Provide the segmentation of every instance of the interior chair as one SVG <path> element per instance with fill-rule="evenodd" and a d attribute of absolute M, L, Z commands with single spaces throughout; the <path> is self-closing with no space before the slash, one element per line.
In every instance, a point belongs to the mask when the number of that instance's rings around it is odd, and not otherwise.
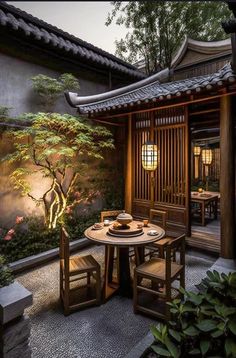
<path fill-rule="evenodd" d="M 134 313 L 141 312 L 152 316 L 156 318 L 161 318 L 168 321 L 170 318 L 170 314 L 169 305 L 166 304 L 175 298 L 181 297 L 181 294 L 178 290 L 178 285 L 173 285 L 174 281 L 179 281 L 179 286 L 185 288 L 185 235 L 182 235 L 170 241 L 166 247 L 166 258 L 152 258 L 134 269 L 134 286 L 133 305 Z M 171 252 L 178 249 L 179 253 L 178 262 L 173 262 L 171 259 Z"/>
<path fill-rule="evenodd" d="M 100 266 L 96 260 L 91 255 L 83 256 L 76 256 L 70 257 L 69 246 L 69 236 L 64 227 L 62 226 L 60 236 L 60 297 L 63 307 L 65 316 L 69 314 L 73 311 L 93 304 L 100 305 L 101 299 L 101 287 Z M 84 281 L 79 284 L 82 279 Z"/>
<path fill-rule="evenodd" d="M 165 234 L 165 236 L 161 239 L 153 243 L 147 244 L 145 247 L 149 249 L 149 253 L 144 256 L 150 255 L 150 259 L 154 254 L 158 254 L 159 257 L 164 258 L 165 254 L 165 250 L 167 245 L 170 241 L 174 239 L 174 237 Z M 155 217 L 159 220 L 154 224 L 158 224 L 160 227 L 166 231 L 166 218 L 167 214 L 165 211 L 153 209 L 150 209 L 150 219 L 149 219 L 152 224 L 154 217 Z M 174 262 L 176 259 L 176 250 L 172 250 L 171 255 Z"/>

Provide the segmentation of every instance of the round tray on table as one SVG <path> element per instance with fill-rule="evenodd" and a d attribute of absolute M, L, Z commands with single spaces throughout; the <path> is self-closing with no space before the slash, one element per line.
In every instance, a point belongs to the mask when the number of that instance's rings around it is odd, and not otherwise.
<path fill-rule="evenodd" d="M 134 237 L 139 236 L 143 234 L 143 228 L 138 228 L 135 224 L 131 222 L 130 224 L 126 225 L 120 225 L 116 227 L 110 226 L 107 233 L 112 236 L 119 237 L 125 237 L 123 238 Z"/>

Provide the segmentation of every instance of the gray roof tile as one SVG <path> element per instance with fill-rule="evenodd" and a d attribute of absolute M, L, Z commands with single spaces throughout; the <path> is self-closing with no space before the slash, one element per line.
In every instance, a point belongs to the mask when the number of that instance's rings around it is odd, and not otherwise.
<path fill-rule="evenodd" d="M 226 64 L 222 69 L 215 73 L 167 83 L 160 83 L 156 75 L 152 76 L 148 79 L 145 80 L 145 85 L 142 80 L 138 88 L 138 83 L 128 86 L 123 88 L 112 92 L 113 96 L 108 92 L 103 94 L 101 100 L 101 95 L 90 96 L 88 101 L 85 97 L 79 97 L 78 95 L 71 93 L 67 93 L 66 96 L 69 103 L 73 106 L 78 108 L 80 113 L 90 113 L 109 110 L 111 108 L 118 108 L 125 107 L 130 104 L 140 104 L 143 102 L 147 102 L 150 100 L 156 100 L 165 98 L 169 99 L 177 95 L 179 96 L 187 94 L 191 91 L 192 93 L 199 92 L 202 90 L 209 90 L 214 86 L 221 86 L 230 82 L 236 82 L 236 76 L 233 72 L 230 64 Z M 152 81 L 152 77 L 157 80 Z"/>
<path fill-rule="evenodd" d="M 98 64 L 121 73 L 124 73 L 135 79 L 141 79 L 146 77 L 146 75 L 140 71 L 134 66 L 101 49 L 90 44 L 39 19 L 1 0 L 0 5 L 0 26 L 10 26 L 13 30 L 18 31 L 21 29 L 26 36 L 33 36 L 35 39 L 44 43 L 51 43 L 52 45 L 68 52 L 72 51 L 72 53 L 78 57 L 78 60 L 84 58 L 93 64 Z"/>

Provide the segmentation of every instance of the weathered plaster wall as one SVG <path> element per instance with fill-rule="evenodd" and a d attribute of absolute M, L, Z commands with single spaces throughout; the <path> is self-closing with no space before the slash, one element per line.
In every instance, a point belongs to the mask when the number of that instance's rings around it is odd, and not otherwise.
<path fill-rule="evenodd" d="M 11 107 L 10 116 L 14 117 L 27 112 L 37 112 L 42 110 L 41 105 L 33 91 L 30 79 L 31 77 L 39 74 L 43 74 L 57 78 L 60 73 L 46 67 L 0 52 L 0 106 L 6 106 Z M 0 162 L 0 227 L 2 226 L 10 228 L 14 224 L 16 216 L 42 215 L 43 211 L 40 207 L 36 207 L 33 201 L 29 198 L 21 196 L 12 186 L 9 181 L 9 176 L 16 166 Z M 80 82 L 80 94 L 85 95 L 108 91 L 108 82 L 105 77 L 91 72 L 84 72 L 79 73 L 78 78 Z M 41 180 L 40 174 L 32 176 L 30 179 L 33 191 L 32 192 L 36 197 L 40 197 L 46 186 L 47 188 L 47 183 L 45 179 Z M 58 100 L 54 109 L 56 112 L 76 114 L 76 110 L 70 107 L 63 96 Z M 0 158 L 11 151 L 13 147 L 3 132 L 0 136 Z M 110 158 L 114 163 L 116 168 L 116 161 L 123 162 L 122 151 L 118 151 L 112 153 L 112 158 Z M 94 210 L 102 209 L 103 199 L 99 198 L 93 202 Z M 61 73 L 71 71 L 62 69 Z"/>
<path fill-rule="evenodd" d="M 32 88 L 31 77 L 35 76 L 39 74 L 43 74 L 57 78 L 60 74 L 60 73 L 39 65 L 25 61 L 15 57 L 10 56 L 4 53 L 0 53 L 0 106 L 12 107 L 10 113 L 12 116 L 16 116 L 26 112 L 36 112 L 41 110 L 40 104 Z M 95 73 L 93 77 L 93 81 L 86 78 L 87 77 L 85 73 L 81 72 L 79 75 L 80 87 L 80 94 L 83 95 L 93 94 L 103 92 L 108 90 L 108 84 L 103 83 L 97 78 Z M 55 111 L 63 113 L 76 113 L 76 111 L 68 104 L 63 95 L 57 102 L 55 109 Z"/>

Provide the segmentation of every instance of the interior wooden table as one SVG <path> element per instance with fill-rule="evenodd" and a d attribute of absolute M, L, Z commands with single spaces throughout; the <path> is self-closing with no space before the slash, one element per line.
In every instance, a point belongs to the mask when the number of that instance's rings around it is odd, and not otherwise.
<path fill-rule="evenodd" d="M 191 202 L 193 203 L 197 203 L 200 205 L 201 211 L 201 222 L 202 226 L 205 226 L 205 208 L 212 203 L 214 206 L 214 218 L 217 219 L 217 215 L 218 199 L 219 195 L 217 193 L 211 194 L 210 192 L 206 193 L 193 193 L 192 191 L 191 196 Z"/>
<path fill-rule="evenodd" d="M 95 243 L 105 245 L 105 270 L 104 275 L 103 298 L 105 301 L 116 292 L 123 296 L 132 297 L 132 290 L 129 257 L 129 247 L 134 247 L 136 266 L 144 262 L 144 248 L 146 244 L 154 242 L 160 239 L 165 235 L 165 231 L 160 227 L 149 223 L 148 226 L 143 228 L 143 232 L 141 235 L 132 237 L 112 236 L 108 233 L 109 226 L 103 226 L 102 229 L 96 230 L 92 226 L 86 229 L 84 233 L 86 237 Z M 114 251 L 115 247 L 117 254 L 117 276 L 115 280 L 113 277 L 113 273 Z M 151 236 L 146 233 L 150 230 L 157 230 L 157 235 Z M 128 225 L 135 227 L 142 222 L 139 221 L 134 221 Z"/>

